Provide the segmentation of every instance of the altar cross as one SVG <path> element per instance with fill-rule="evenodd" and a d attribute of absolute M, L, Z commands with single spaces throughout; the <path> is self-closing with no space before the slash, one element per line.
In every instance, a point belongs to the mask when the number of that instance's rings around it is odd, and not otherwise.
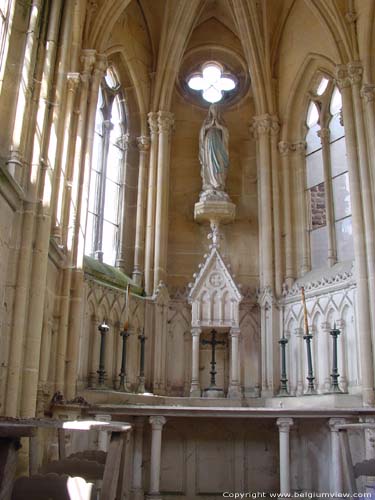
<path fill-rule="evenodd" d="M 211 369 L 210 373 L 211 375 L 210 388 L 215 388 L 216 386 L 216 373 L 217 373 L 215 369 L 216 362 L 215 358 L 216 346 L 219 345 L 224 345 L 227 343 L 224 341 L 220 341 L 216 340 L 216 336 L 217 332 L 213 329 L 211 332 L 211 340 L 204 340 L 204 339 L 201 341 L 202 345 L 211 345 Z"/>

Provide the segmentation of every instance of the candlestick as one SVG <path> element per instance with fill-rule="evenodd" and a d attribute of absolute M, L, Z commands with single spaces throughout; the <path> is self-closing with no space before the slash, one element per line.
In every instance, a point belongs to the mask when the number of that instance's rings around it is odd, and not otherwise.
<path fill-rule="evenodd" d="M 125 295 L 125 301 L 126 299 L 125 308 L 125 312 L 124 327 L 124 331 L 128 331 L 129 324 L 129 320 L 130 302 L 130 284 L 127 284 Z"/>
<path fill-rule="evenodd" d="M 120 336 L 122 337 L 122 351 L 121 370 L 119 376 L 120 376 L 120 380 L 119 391 L 127 392 L 126 391 L 126 359 L 127 339 L 130 335 L 127 330 L 124 330 L 120 332 Z"/>
<path fill-rule="evenodd" d="M 301 289 L 302 303 L 303 307 L 304 321 L 304 330 L 306 336 L 308 333 L 308 319 L 306 302 L 305 293 L 304 287 L 302 285 Z"/>
<path fill-rule="evenodd" d="M 280 381 L 281 383 L 280 390 L 278 395 L 281 396 L 285 396 L 289 395 L 289 393 L 287 387 L 287 382 L 288 382 L 286 370 L 286 346 L 288 343 L 288 339 L 286 339 L 283 331 L 283 335 L 282 337 L 278 342 L 281 348 L 281 359 L 282 363 L 281 368 L 281 377 Z"/>
<path fill-rule="evenodd" d="M 104 386 L 105 374 L 105 337 L 109 330 L 109 326 L 106 323 L 104 319 L 103 322 L 99 325 L 98 329 L 100 333 L 101 337 L 100 348 L 99 363 L 99 367 L 97 371 L 98 375 L 98 382 L 99 386 Z"/>
<path fill-rule="evenodd" d="M 147 337 L 144 335 L 144 331 L 142 329 L 142 333 L 138 336 L 138 338 L 140 342 L 140 368 L 138 380 L 138 384 L 137 393 L 145 393 L 145 377 L 144 373 L 145 357 L 145 341 Z"/>
<path fill-rule="evenodd" d="M 333 342 L 333 363 L 331 377 L 332 382 L 331 383 L 330 392 L 338 393 L 342 393 L 341 389 L 340 389 L 338 381 L 339 375 L 338 371 L 337 348 L 337 339 L 340 334 L 340 330 L 336 328 L 336 322 L 334 322 L 333 328 L 330 332 Z"/>

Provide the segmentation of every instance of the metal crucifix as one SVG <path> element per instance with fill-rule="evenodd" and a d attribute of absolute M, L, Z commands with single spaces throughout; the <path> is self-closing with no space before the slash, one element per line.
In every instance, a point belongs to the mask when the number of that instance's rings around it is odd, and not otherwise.
<path fill-rule="evenodd" d="M 204 340 L 204 338 L 201 342 L 202 345 L 211 345 L 211 370 L 210 372 L 211 376 L 210 385 L 209 389 L 215 389 L 216 387 L 216 373 L 217 373 L 215 368 L 216 362 L 215 356 L 216 352 L 216 346 L 219 345 L 224 345 L 227 343 L 224 341 L 220 341 L 216 340 L 216 334 L 217 334 L 216 330 L 212 330 L 211 333 L 211 340 Z"/>

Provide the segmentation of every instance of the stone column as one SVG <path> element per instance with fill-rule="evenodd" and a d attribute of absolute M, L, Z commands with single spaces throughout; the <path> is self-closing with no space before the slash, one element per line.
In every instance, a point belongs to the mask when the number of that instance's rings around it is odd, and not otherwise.
<path fill-rule="evenodd" d="M 158 156 L 156 200 L 155 231 L 155 249 L 154 272 L 154 292 L 161 281 L 166 282 L 167 250 L 168 228 L 169 185 L 169 172 L 170 150 L 170 134 L 173 123 L 173 114 L 165 111 L 159 111 L 158 114 L 159 139 L 158 144 Z"/>
<path fill-rule="evenodd" d="M 365 440 L 365 460 L 375 460 L 375 428 L 368 428 L 364 430 Z M 366 476 L 365 488 L 365 492 L 372 493 L 373 495 L 375 484 L 375 474 L 372 476 Z M 375 419 L 372 415 L 367 417 L 364 417 L 360 420 L 366 423 L 373 425 L 375 424 Z"/>
<path fill-rule="evenodd" d="M 144 267 L 144 253 L 145 231 L 145 216 L 146 194 L 146 181 L 147 171 L 146 166 L 147 156 L 150 145 L 150 137 L 142 136 L 137 138 L 137 143 L 139 151 L 139 162 L 138 185 L 137 205 L 136 226 L 135 247 L 134 262 L 133 279 L 138 286 L 141 287 Z"/>
<path fill-rule="evenodd" d="M 322 147 L 322 154 L 324 166 L 323 170 L 324 172 L 325 197 L 326 211 L 326 220 L 328 231 L 328 266 L 330 267 L 334 265 L 337 259 L 336 250 L 336 242 L 334 232 L 333 196 L 332 190 L 331 173 L 330 146 L 330 132 L 329 128 L 322 128 L 318 131 L 318 135 L 321 141 Z"/>
<path fill-rule="evenodd" d="M 302 328 L 298 328 L 294 331 L 297 338 L 298 346 L 298 351 L 297 368 L 297 381 L 296 396 L 302 396 L 304 391 L 304 382 L 305 382 L 304 378 L 303 365 L 304 367 L 303 361 L 305 353 L 304 350 L 304 342 L 303 337 L 304 333 Z"/>
<path fill-rule="evenodd" d="M 278 143 L 279 152 L 281 156 L 282 174 L 282 195 L 283 217 L 284 250 L 285 252 L 285 281 L 289 288 L 293 285 L 295 275 L 294 266 L 293 244 L 292 223 L 292 213 L 291 202 L 292 196 L 290 188 L 290 169 L 289 165 L 290 157 L 289 155 L 290 151 L 290 144 L 283 141 Z"/>
<path fill-rule="evenodd" d="M 133 462 L 132 490 L 132 498 L 135 500 L 144 500 L 143 479 L 142 475 L 143 471 L 143 441 L 144 417 L 137 417 L 135 423 L 134 441 Z"/>
<path fill-rule="evenodd" d="M 162 432 L 163 427 L 166 422 L 165 417 L 161 416 L 151 416 L 149 421 L 152 426 L 151 451 L 150 468 L 150 475 L 149 492 L 146 498 L 150 500 L 162 500 L 160 493 L 160 482 L 161 460 Z"/>
<path fill-rule="evenodd" d="M 125 192 L 126 194 L 126 175 L 128 156 L 129 149 L 131 141 L 129 133 L 125 133 L 120 136 L 117 140 L 118 146 L 122 149 L 123 155 L 123 166 L 121 176 L 121 212 L 120 221 L 122 221 L 120 227 L 119 242 L 116 261 L 116 267 L 122 270 L 126 275 L 126 254 L 125 250 L 126 240 L 126 230 L 127 224 L 122 223 L 126 220 L 126 214 L 127 210 Z"/>
<path fill-rule="evenodd" d="M 360 174 L 365 234 L 365 242 L 367 258 L 369 298 L 370 305 L 375 302 L 375 236 L 373 195 L 371 187 L 371 180 L 369 158 L 369 150 L 366 138 L 365 122 L 361 94 L 361 88 L 363 69 L 361 62 L 356 61 L 348 64 L 348 73 L 352 88 L 352 94 L 357 145 L 358 158 L 359 162 L 358 166 Z M 374 328 L 375 322 L 375 310 L 370 306 L 370 313 L 373 327 L 372 336 L 373 344 L 375 341 L 375 332 Z"/>
<path fill-rule="evenodd" d="M 331 360 L 330 354 L 331 350 L 329 346 L 331 339 L 330 335 L 331 325 L 326 322 L 321 322 L 321 329 L 319 333 L 318 345 L 318 349 L 319 355 L 318 362 L 321 361 L 320 365 L 322 369 L 319 372 L 320 377 L 319 384 L 319 388 L 321 392 L 330 392 L 331 381 L 330 377 L 332 358 Z"/>
<path fill-rule="evenodd" d="M 145 251 L 145 288 L 147 295 L 151 295 L 153 291 L 154 242 L 155 230 L 155 214 L 156 192 L 157 157 L 158 145 L 158 136 L 157 113 L 148 113 L 148 120 L 150 131 L 150 140 L 151 144 L 149 162 L 149 171 L 147 193 L 147 205 L 146 228 Z"/>
<path fill-rule="evenodd" d="M 62 149 L 62 157 L 59 171 L 56 173 L 55 184 L 55 196 L 53 202 L 53 224 L 52 235 L 61 243 L 63 242 L 62 237 L 62 227 L 64 208 L 64 201 L 67 195 L 65 191 L 71 188 L 67 185 L 71 175 L 71 170 L 70 166 L 73 159 L 68 157 L 71 134 L 71 131 L 74 123 L 75 117 L 73 112 L 76 95 L 80 82 L 80 73 L 67 73 L 67 91 L 64 126 L 63 128 Z"/>
<path fill-rule="evenodd" d="M 275 292 L 276 296 L 280 295 L 282 291 L 283 276 L 282 249 L 281 239 L 282 231 L 281 227 L 282 223 L 282 216 L 280 198 L 280 189 L 279 185 L 280 175 L 280 164 L 278 150 L 278 140 L 280 128 L 279 122 L 277 116 L 271 116 L 271 128 L 270 132 L 271 142 L 271 164 L 272 186 L 273 225 L 274 253 L 274 274 Z"/>
<path fill-rule="evenodd" d="M 279 449 L 280 471 L 280 494 L 290 494 L 290 436 L 290 428 L 293 424 L 293 418 L 282 417 L 277 419 L 276 423 L 279 428 Z"/>
<path fill-rule="evenodd" d="M 241 390 L 239 378 L 239 346 L 240 328 L 231 328 L 230 332 L 231 344 L 231 363 L 230 367 L 231 373 L 230 384 L 228 392 L 228 398 L 233 399 L 240 399 L 242 395 Z"/>
<path fill-rule="evenodd" d="M 273 249 L 273 228 L 272 205 L 272 169 L 270 139 L 270 135 L 272 120 L 270 115 L 266 114 L 260 116 L 254 117 L 253 128 L 255 136 L 258 141 L 258 150 L 259 154 L 258 163 L 259 193 L 260 233 L 260 249 L 262 257 L 261 262 L 261 272 L 260 285 L 262 289 L 268 287 L 272 289 L 274 284 Z"/>
<path fill-rule="evenodd" d="M 98 449 L 105 452 L 108 452 L 109 443 L 110 439 L 109 433 L 106 431 L 98 431 Z M 101 422 L 109 422 L 112 420 L 111 415 L 105 414 L 99 414 L 95 415 L 95 420 Z"/>
<path fill-rule="evenodd" d="M 305 195 L 305 170 L 306 162 L 305 158 L 306 154 L 306 141 L 300 141 L 292 144 L 293 158 L 297 189 L 295 194 L 297 199 L 296 204 L 297 218 L 299 231 L 296 233 L 298 243 L 298 247 L 300 247 L 299 257 L 300 273 L 303 277 L 310 269 L 311 263 L 309 248 L 309 237 L 307 227 L 307 221 Z"/>
<path fill-rule="evenodd" d="M 200 344 L 200 340 L 201 328 L 192 328 L 191 332 L 192 334 L 192 372 L 190 393 L 190 397 L 201 397 L 201 392 L 199 376 L 199 360 Z"/>
<path fill-rule="evenodd" d="M 356 131 L 355 126 L 351 87 L 351 83 L 346 66 L 338 66 L 336 78 L 342 95 L 343 111 L 343 117 L 345 125 L 345 134 L 352 210 L 353 237 L 357 286 L 357 313 L 360 350 L 362 395 L 364 406 L 372 406 L 374 402 L 374 385 L 372 344 L 371 331 L 371 320 L 369 304 L 369 293 L 366 254 L 364 219 L 363 213 L 361 180 L 358 166 L 359 162 L 357 151 Z"/>
<path fill-rule="evenodd" d="M 342 493 L 343 491 L 342 459 L 341 454 L 339 432 L 337 425 L 345 423 L 345 419 L 332 418 L 328 420 L 331 433 L 331 450 L 330 485 L 330 491 L 332 494 L 337 493 Z"/>
<path fill-rule="evenodd" d="M 346 340 L 345 325 L 345 320 L 340 319 L 335 322 L 337 327 L 340 331 L 340 335 L 338 339 L 338 365 L 340 377 L 339 381 L 340 381 L 341 388 L 344 392 L 348 392 L 347 366 L 346 360 L 347 356 L 346 348 L 345 344 Z"/>
<path fill-rule="evenodd" d="M 374 103 L 375 99 L 375 84 L 364 84 L 361 90 L 361 94 L 362 100 L 364 104 L 364 109 L 366 117 L 367 125 L 367 138 L 369 143 L 370 153 L 370 158 L 375 156 L 375 107 Z M 371 164 L 372 176 L 373 182 L 375 179 L 375 166 L 373 162 Z"/>

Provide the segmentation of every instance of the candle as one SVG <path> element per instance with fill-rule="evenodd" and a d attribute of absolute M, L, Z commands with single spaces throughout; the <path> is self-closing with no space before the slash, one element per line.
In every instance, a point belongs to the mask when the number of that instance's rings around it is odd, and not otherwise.
<path fill-rule="evenodd" d="M 128 284 L 126 288 L 125 299 L 126 299 L 125 310 L 125 315 L 124 330 L 127 331 L 129 326 L 129 311 L 130 293 L 130 285 Z"/>
<path fill-rule="evenodd" d="M 304 328 L 305 334 L 306 336 L 309 332 L 308 331 L 308 322 L 307 311 L 305 295 L 304 287 L 301 287 L 302 302 L 303 306 L 304 322 Z"/>

